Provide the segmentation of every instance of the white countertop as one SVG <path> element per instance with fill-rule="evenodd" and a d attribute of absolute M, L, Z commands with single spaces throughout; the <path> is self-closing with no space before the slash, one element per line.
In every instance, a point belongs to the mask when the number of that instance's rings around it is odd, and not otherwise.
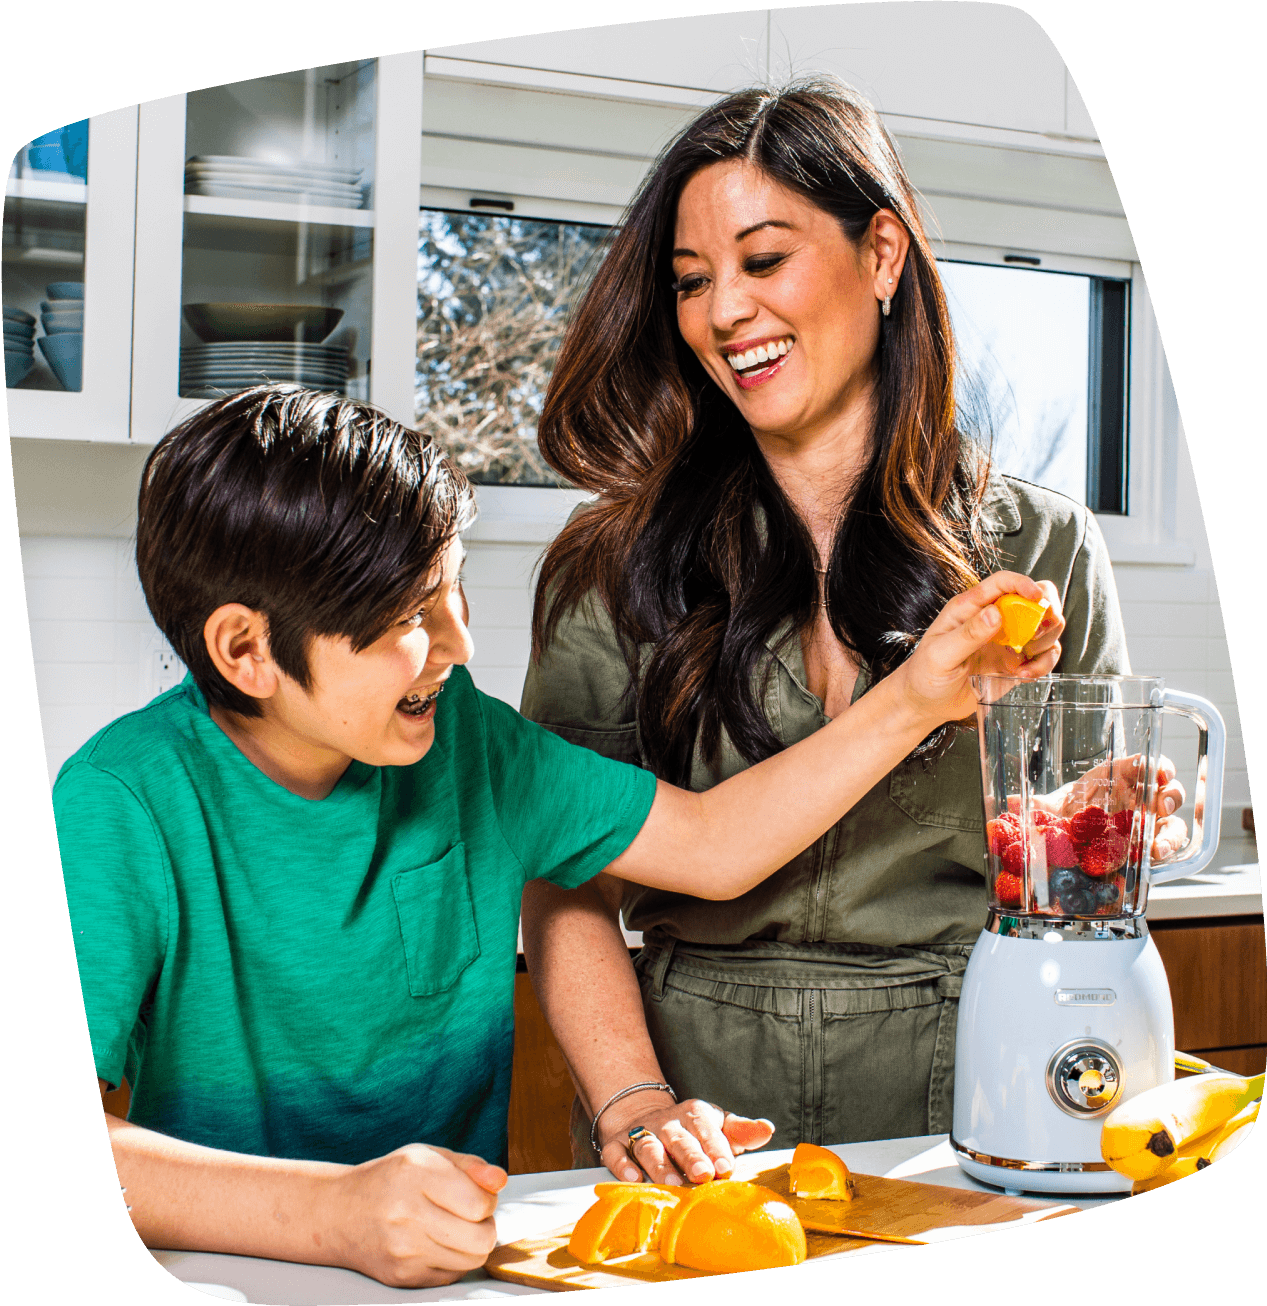
<path fill-rule="evenodd" d="M 213 1253 L 154 1251 L 154 1258 L 178 1279 L 222 1299 L 289 1306 L 344 1306 L 348 1304 L 493 1300 L 521 1295 L 539 1295 L 541 1290 L 493 1279 L 480 1270 L 449 1286 L 425 1289 L 394 1289 L 353 1271 Z M 540 1234 L 574 1221 L 593 1202 L 593 1184 L 612 1179 L 604 1168 L 512 1176 L 503 1192 L 496 1218 L 500 1243 Z M 853 1171 L 987 1192 L 998 1191 L 969 1178 L 956 1164 L 946 1135 L 832 1146 Z M 1089 1208 L 1122 1198 L 1027 1195 L 1053 1204 Z M 878 1243 L 848 1255 L 904 1255 L 910 1249 Z M 775 1165 L 790 1161 L 792 1149 L 759 1153 L 763 1164 Z M 1004 1224 L 941 1232 L 949 1237 L 1009 1228 Z"/>

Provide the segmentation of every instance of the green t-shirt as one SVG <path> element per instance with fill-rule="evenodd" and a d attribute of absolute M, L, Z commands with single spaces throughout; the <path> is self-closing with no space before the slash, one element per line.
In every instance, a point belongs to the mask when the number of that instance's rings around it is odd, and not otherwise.
<path fill-rule="evenodd" d="M 413 766 L 379 768 L 354 761 L 325 800 L 294 796 L 251 764 L 213 721 L 192 679 L 100 731 L 61 768 L 53 796 L 70 915 L 97 1074 L 113 1086 L 126 1076 L 132 1088 L 131 1121 L 189 1141 L 245 1153 L 358 1163 L 410 1142 L 431 1142 L 505 1164 L 519 901 L 525 880 L 540 877 L 573 888 L 602 870 L 630 844 L 650 812 L 654 776 L 568 744 L 477 689 L 459 666 L 438 704 L 433 748 Z"/>

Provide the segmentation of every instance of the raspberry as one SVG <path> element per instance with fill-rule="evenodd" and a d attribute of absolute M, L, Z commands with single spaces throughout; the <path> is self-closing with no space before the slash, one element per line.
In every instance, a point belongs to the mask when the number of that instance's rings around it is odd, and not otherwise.
<path fill-rule="evenodd" d="M 1103 831 L 1109 820 L 1107 812 L 1097 805 L 1090 805 L 1070 818 L 1070 832 L 1073 843 L 1079 849 L 1095 840 Z"/>
<path fill-rule="evenodd" d="M 1017 875 L 1004 872 L 997 876 L 995 882 L 995 895 L 1000 905 L 1005 906 L 1020 906 L 1022 899 L 1022 881 Z"/>
<path fill-rule="evenodd" d="M 1071 868 L 1078 865 L 1078 856 L 1068 832 L 1058 824 L 1047 827 L 1045 833 L 1047 864 L 1049 868 Z"/>
<path fill-rule="evenodd" d="M 1041 828 L 1056 823 L 1058 819 L 1054 814 L 1041 810 L 1037 810 L 1032 813 L 1032 821 L 1034 825 Z"/>
<path fill-rule="evenodd" d="M 1022 843 L 1018 841 L 1009 845 L 1005 850 L 1002 857 L 1003 873 L 1018 878 L 1024 875 L 1026 863 L 1025 849 Z"/>
<path fill-rule="evenodd" d="M 1132 809 L 1122 809 L 1112 815 L 1112 822 L 1118 834 L 1125 838 L 1129 838 L 1133 821 L 1134 813 Z"/>
<path fill-rule="evenodd" d="M 1111 829 L 1106 829 L 1098 838 L 1079 849 L 1080 867 L 1085 874 L 1098 878 L 1109 875 L 1121 869 L 1126 861 L 1127 841 Z"/>

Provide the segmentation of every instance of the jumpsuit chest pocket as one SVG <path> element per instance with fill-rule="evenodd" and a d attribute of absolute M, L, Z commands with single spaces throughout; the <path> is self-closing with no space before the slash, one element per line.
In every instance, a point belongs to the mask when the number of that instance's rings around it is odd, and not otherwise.
<path fill-rule="evenodd" d="M 453 987 L 465 970 L 480 956 L 480 948 L 471 892 L 465 864 L 464 844 L 457 844 L 437 862 L 395 874 L 391 882 L 405 958 L 410 994 L 415 997 L 435 996 Z"/>
<path fill-rule="evenodd" d="M 889 795 L 892 802 L 908 816 L 922 825 L 967 832 L 984 832 L 982 786 L 977 732 L 973 730 L 959 730 L 947 751 L 927 767 L 921 759 L 908 759 L 897 766 L 890 775 Z"/>

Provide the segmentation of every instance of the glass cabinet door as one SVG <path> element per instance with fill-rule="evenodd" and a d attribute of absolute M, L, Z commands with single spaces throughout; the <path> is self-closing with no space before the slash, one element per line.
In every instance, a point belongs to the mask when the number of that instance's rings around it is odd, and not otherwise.
<path fill-rule="evenodd" d="M 178 393 L 182 399 L 208 400 L 263 382 L 289 382 L 359 398 L 369 398 L 374 241 L 376 64 L 370 61 L 327 66 L 201 90 L 186 96 L 180 340 Z"/>
<path fill-rule="evenodd" d="M 45 134 L 25 146 L 10 165 L 5 190 L 0 285 L 2 289 L 6 388 L 12 435 L 48 438 L 127 439 L 132 312 L 132 282 L 136 170 L 136 112 L 133 108 L 70 124 Z"/>

